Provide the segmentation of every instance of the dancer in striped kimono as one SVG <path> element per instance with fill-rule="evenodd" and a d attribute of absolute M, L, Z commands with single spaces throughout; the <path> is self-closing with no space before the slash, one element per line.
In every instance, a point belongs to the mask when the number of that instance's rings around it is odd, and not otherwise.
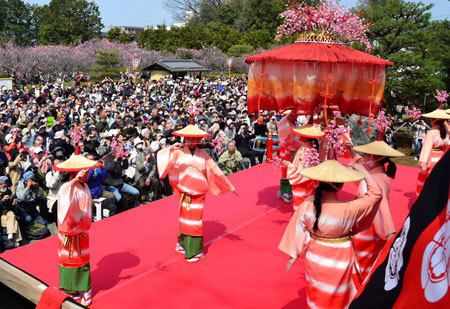
<path fill-rule="evenodd" d="M 202 137 L 207 137 L 210 135 L 192 124 L 183 129 L 175 132 L 173 134 L 184 138 L 185 146 L 179 143 L 159 151 L 157 157 L 159 175 L 161 179 L 169 175 L 169 181 L 174 190 L 180 194 L 179 207 L 179 235 L 176 250 L 185 255 L 187 262 L 196 262 L 204 258 L 203 241 L 203 226 L 202 217 L 205 198 L 205 194 L 209 191 L 216 195 L 222 194 L 231 191 L 236 194 L 235 190 L 233 186 L 213 160 L 206 152 L 196 147 Z"/>
<path fill-rule="evenodd" d="M 450 147 L 450 122 L 449 124 L 450 115 L 442 110 L 438 109 L 434 111 L 421 116 L 431 119 L 432 127 L 427 133 L 423 141 L 422 148 L 419 159 L 419 170 L 418 181 L 416 191 L 416 197 L 418 197 L 429 174 L 434 167 Z"/>
<path fill-rule="evenodd" d="M 358 231 L 358 225 L 366 226 L 368 222 L 372 222 L 378 209 L 377 205 L 381 197 L 381 191 L 372 177 L 362 164 L 353 164 L 355 170 L 345 167 L 334 160 L 327 160 L 314 167 L 303 169 L 300 173 L 304 176 L 319 181 L 319 185 L 316 190 L 315 195 L 310 197 L 296 210 L 287 227 L 279 246 L 279 249 L 290 256 L 287 266 L 287 271 L 289 271 L 299 256 L 305 259 L 306 292 L 308 308 L 347 308 L 361 281 L 352 239 L 352 231 Z M 367 193 L 362 197 L 349 201 L 339 201 L 337 194 L 345 182 L 355 182 L 366 179 L 367 185 Z"/>
<path fill-rule="evenodd" d="M 378 256 L 388 239 L 395 235 L 396 230 L 390 208 L 389 203 L 390 183 L 389 178 L 395 178 L 396 170 L 396 165 L 389 159 L 392 157 L 402 157 L 404 154 L 392 148 L 383 141 L 376 141 L 368 144 L 356 147 L 353 150 L 349 149 L 355 162 L 362 163 L 379 186 L 382 192 L 382 197 L 379 203 L 379 209 L 372 223 L 368 228 L 355 235 L 354 239 L 357 256 L 361 271 L 362 281 L 368 275 Z M 362 196 L 367 192 L 367 186 L 364 180 L 360 182 L 359 191 L 359 195 Z M 354 152 L 354 151 L 365 153 L 364 158 Z M 387 170 L 384 163 L 388 163 Z"/>
<path fill-rule="evenodd" d="M 285 117 L 280 120 L 277 125 L 279 141 L 280 151 L 279 155 L 281 159 L 291 162 L 300 146 L 301 146 L 301 142 L 299 136 L 293 134 L 291 130 L 296 127 L 297 116 L 295 112 L 289 110 L 284 113 Z M 287 177 L 287 167 L 282 167 L 281 170 L 280 189 L 278 193 L 278 198 L 282 198 L 285 203 L 289 203 L 292 202 L 292 188 L 290 183 Z"/>
<path fill-rule="evenodd" d="M 54 166 L 54 170 L 66 172 L 70 172 L 71 177 L 70 181 L 63 184 L 58 193 L 58 243 L 59 273 L 60 289 L 67 293 L 74 299 L 81 302 L 82 305 L 90 305 L 92 301 L 92 296 L 90 270 L 89 230 L 92 222 L 92 200 L 89 188 L 87 184 L 89 173 L 89 169 L 94 169 L 101 166 L 100 162 L 89 160 L 80 155 L 73 155 L 67 160 Z"/>
<path fill-rule="evenodd" d="M 320 127 L 312 125 L 306 125 L 299 128 L 293 128 L 292 133 L 301 137 L 302 146 L 298 150 L 292 163 L 286 160 L 282 162 L 286 168 L 287 166 L 287 178 L 292 186 L 293 200 L 293 207 L 295 211 L 309 196 L 314 195 L 315 189 L 315 184 L 317 187 L 317 182 L 301 175 L 300 172 L 303 168 L 307 168 L 309 163 L 307 159 L 311 154 L 310 153 L 314 146 L 314 139 L 319 139 L 323 138 L 325 134 L 320 129 Z"/>

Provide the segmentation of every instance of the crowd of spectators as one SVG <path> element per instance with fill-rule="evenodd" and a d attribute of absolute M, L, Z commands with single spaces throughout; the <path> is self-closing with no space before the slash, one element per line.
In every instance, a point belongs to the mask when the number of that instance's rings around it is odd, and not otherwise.
<path fill-rule="evenodd" d="M 276 136 L 276 126 L 279 116 L 262 113 L 264 124 L 258 123 L 254 115 L 248 115 L 246 102 L 247 80 L 245 76 L 232 78 L 220 77 L 213 78 L 188 76 L 182 77 L 168 76 L 157 81 L 137 80 L 124 74 L 117 82 L 109 78 L 97 83 L 74 81 L 71 86 L 47 83 L 9 90 L 2 88 L 0 92 L 0 201 L 2 233 L 1 250 L 18 247 L 26 240 L 43 238 L 49 235 L 47 224 L 56 221 L 56 202 L 59 188 L 68 178 L 68 174 L 52 170 L 52 166 L 76 153 L 103 162 L 103 167 L 90 171 L 88 183 L 93 199 L 99 201 L 112 214 L 173 194 L 168 179 L 160 179 L 157 172 L 156 155 L 159 150 L 180 141 L 180 137 L 172 135 L 173 131 L 178 130 L 193 122 L 210 133 L 211 137 L 203 140 L 199 146 L 207 151 L 212 156 L 227 175 L 263 161 L 263 152 L 254 150 L 253 139 L 257 136 L 265 136 L 270 129 Z"/>

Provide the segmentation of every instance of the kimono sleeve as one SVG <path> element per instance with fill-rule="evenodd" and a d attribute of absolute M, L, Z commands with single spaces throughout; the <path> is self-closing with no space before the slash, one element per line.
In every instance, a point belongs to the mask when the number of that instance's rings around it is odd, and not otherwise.
<path fill-rule="evenodd" d="M 281 251 L 285 253 L 291 257 L 296 259 L 299 255 L 302 259 L 303 258 L 309 243 L 310 237 L 309 232 L 306 227 L 304 223 L 303 219 L 305 212 L 309 208 L 307 203 L 311 203 L 311 199 L 304 202 L 306 203 L 302 207 L 298 207 L 291 218 L 288 224 L 278 247 Z"/>
<path fill-rule="evenodd" d="M 421 166 L 421 164 L 427 164 L 427 169 L 430 165 L 429 164 L 430 160 L 429 160 L 432 150 L 433 146 L 433 142 L 434 136 L 433 131 L 429 131 L 426 135 L 423 141 L 422 145 L 422 149 L 420 153 L 419 162 L 419 166 Z"/>
<path fill-rule="evenodd" d="M 174 151 L 175 150 L 170 147 L 169 147 L 159 151 L 157 155 L 157 163 L 158 171 L 160 178 L 165 178 L 175 159 Z"/>
<path fill-rule="evenodd" d="M 216 195 L 223 194 L 229 191 L 234 191 L 235 189 L 233 185 L 229 181 L 220 168 L 216 164 L 210 156 L 206 154 L 205 160 L 206 162 L 206 173 L 208 185 L 211 192 Z"/>
<path fill-rule="evenodd" d="M 354 233 L 361 231 L 370 226 L 378 210 L 379 206 L 379 202 L 382 196 L 381 190 L 377 184 L 372 180 L 367 182 L 367 193 L 363 196 L 352 201 L 347 202 L 346 213 L 347 211 L 347 217 L 352 219 L 355 224 L 353 229 Z"/>
<path fill-rule="evenodd" d="M 377 235 L 381 238 L 386 240 L 390 234 L 396 233 L 395 225 L 392 216 L 390 209 L 389 202 L 389 196 L 390 186 L 385 183 L 379 182 L 379 184 L 382 190 L 382 198 L 379 206 L 379 210 L 374 220 L 374 229 Z M 387 178 L 386 180 L 388 183 L 389 181 Z"/>

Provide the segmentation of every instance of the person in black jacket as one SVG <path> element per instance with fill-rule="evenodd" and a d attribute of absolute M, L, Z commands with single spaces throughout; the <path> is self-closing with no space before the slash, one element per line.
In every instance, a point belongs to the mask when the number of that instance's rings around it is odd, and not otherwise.
<path fill-rule="evenodd" d="M 108 170 L 109 175 L 104 181 L 106 190 L 112 192 L 118 203 L 122 197 L 120 193 L 127 193 L 137 197 L 139 195 L 139 191 L 134 187 L 123 182 L 123 169 L 128 169 L 128 160 L 124 160 L 116 155 L 113 150 L 110 155 L 105 158 L 104 163 L 105 168 Z"/>
<path fill-rule="evenodd" d="M 247 125 L 241 124 L 239 128 L 239 132 L 235 135 L 236 146 L 241 155 L 250 159 L 252 166 L 256 165 L 255 157 L 259 157 L 258 158 L 259 163 L 262 163 L 264 154 L 263 152 L 258 152 L 252 149 L 250 145 L 250 140 L 256 137 L 252 132 L 252 128 L 247 128 Z"/>

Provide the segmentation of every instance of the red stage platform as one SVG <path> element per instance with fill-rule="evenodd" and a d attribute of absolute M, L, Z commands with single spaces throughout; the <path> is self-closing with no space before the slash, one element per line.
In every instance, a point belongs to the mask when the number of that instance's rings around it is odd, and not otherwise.
<path fill-rule="evenodd" d="M 305 308 L 305 282 L 303 262 L 298 262 L 290 273 L 285 272 L 287 257 L 277 249 L 280 240 L 292 212 L 292 206 L 285 204 L 276 197 L 278 189 L 280 172 L 268 164 L 263 164 L 228 177 L 237 189 L 239 197 L 229 193 L 222 196 L 207 195 L 204 214 L 206 259 L 194 264 L 186 263 L 181 255 L 174 250 L 177 238 L 177 221 L 178 199 L 174 196 L 137 208 L 93 224 L 90 234 L 91 240 L 91 268 L 94 300 L 91 308 L 289 308 Z M 3 253 L 0 257 L 51 286 L 58 286 L 57 239 L 52 237 L 41 241 Z M 396 225 L 399 229 L 415 197 L 415 188 L 417 176 L 417 169 L 398 165 L 397 177 L 392 183 L 390 198 Z M 357 189 L 354 184 L 347 184 L 342 194 L 345 199 Z"/>

